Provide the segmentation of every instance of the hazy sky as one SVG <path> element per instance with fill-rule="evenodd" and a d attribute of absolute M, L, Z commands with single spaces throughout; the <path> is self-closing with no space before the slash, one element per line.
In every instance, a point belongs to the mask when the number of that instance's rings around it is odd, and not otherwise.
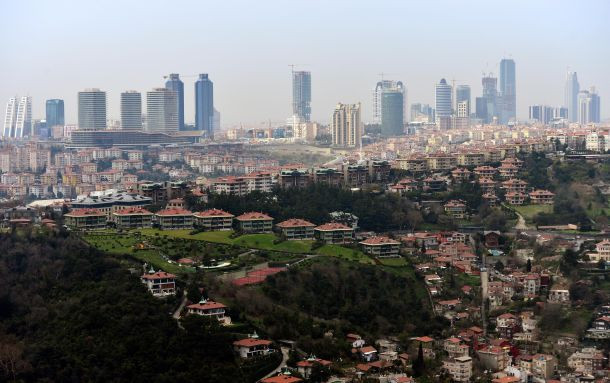
<path fill-rule="evenodd" d="M 610 118 L 610 0 L 499 1 L 382 1 L 280 0 L 208 1 L 123 1 L 0 0 L 0 106 L 15 94 L 32 96 L 34 118 L 44 118 L 44 99 L 63 98 L 66 102 L 66 122 L 77 122 L 76 93 L 82 89 L 95 86 L 108 92 L 109 118 L 119 118 L 119 93 L 130 88 L 143 92 L 164 84 L 163 76 L 171 72 L 181 73 L 185 85 L 185 121 L 194 121 L 194 75 L 208 72 L 215 86 L 215 106 L 221 113 L 223 126 L 285 120 L 291 113 L 291 81 L 289 63 L 312 72 L 312 113 L 315 120 L 327 122 L 337 102 L 363 102 L 364 121 L 370 120 L 372 89 L 383 71 L 386 78 L 402 80 L 408 89 L 408 102 L 434 103 L 434 84 L 442 77 L 472 86 L 473 99 L 481 93 L 480 77 L 483 71 L 498 73 L 498 63 L 502 57 L 512 57 L 517 63 L 517 113 L 519 118 L 527 118 L 527 106 L 536 103 L 559 105 L 563 103 L 566 67 L 577 71 L 582 89 L 595 85 L 602 100 L 602 118 Z"/>

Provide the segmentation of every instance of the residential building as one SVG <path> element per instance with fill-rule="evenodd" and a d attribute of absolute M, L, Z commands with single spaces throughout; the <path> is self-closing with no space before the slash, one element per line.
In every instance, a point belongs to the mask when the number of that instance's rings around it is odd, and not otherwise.
<path fill-rule="evenodd" d="M 213 138 L 214 134 L 214 113 L 213 82 L 209 79 L 208 74 L 199 74 L 199 77 L 195 84 L 195 124 L 196 130 L 203 132 L 207 138 Z"/>
<path fill-rule="evenodd" d="M 554 118 L 554 108 L 549 106 L 541 105 L 533 105 L 529 107 L 529 120 L 537 121 L 543 124 L 549 124 Z"/>
<path fill-rule="evenodd" d="M 106 229 L 107 215 L 97 209 L 75 209 L 64 215 L 64 222 L 66 226 L 73 230 L 82 230 L 84 231 Z"/>
<path fill-rule="evenodd" d="M 455 219 L 464 219 L 466 216 L 466 212 L 467 208 L 465 203 L 463 201 L 455 200 L 451 200 L 444 205 L 444 210 L 446 214 Z"/>
<path fill-rule="evenodd" d="M 605 239 L 596 244 L 596 250 L 587 254 L 590 262 L 598 262 L 602 260 L 608 264 L 610 261 L 610 240 Z"/>
<path fill-rule="evenodd" d="M 317 358 L 312 356 L 304 360 L 297 362 L 297 370 L 306 380 L 310 377 L 315 365 L 318 365 L 323 367 L 327 367 L 333 364 L 329 361 Z"/>
<path fill-rule="evenodd" d="M 147 104 L 146 131 L 150 132 L 171 134 L 175 133 L 179 130 L 180 124 L 178 108 L 179 102 L 175 91 L 165 88 L 155 88 L 151 91 L 147 92 Z"/>
<path fill-rule="evenodd" d="M 132 90 L 121 93 L 121 130 L 132 130 L 139 131 L 143 129 L 142 120 L 142 102 L 141 93 L 135 90 Z"/>
<path fill-rule="evenodd" d="M 152 227 L 153 214 L 151 212 L 140 207 L 128 207 L 117 210 L 112 213 L 112 220 L 115 224 L 117 228 L 122 229 L 149 228 Z"/>
<path fill-rule="evenodd" d="M 359 242 L 365 254 L 375 257 L 383 258 L 388 257 L 399 257 L 400 242 L 394 240 L 388 237 L 382 236 L 378 236 L 374 237 L 371 237 Z"/>
<path fill-rule="evenodd" d="M 293 114 L 299 117 L 303 121 L 308 123 L 311 119 L 311 73 L 308 71 L 292 71 L 292 96 Z"/>
<path fill-rule="evenodd" d="M 551 192 L 547 190 L 535 190 L 529 193 L 530 200 L 532 204 L 545 205 L 552 205 L 554 202 L 554 193 Z"/>
<path fill-rule="evenodd" d="M 174 97 L 170 100 L 166 101 L 175 104 L 171 106 L 166 107 L 171 109 L 175 115 L 175 124 L 177 124 L 177 130 L 181 131 L 185 129 L 184 116 L 184 84 L 180 79 L 178 73 L 171 73 L 169 77 L 165 84 L 165 89 L 169 90 L 174 92 Z M 174 123 L 174 117 L 172 117 L 172 130 Z M 148 131 L 155 131 L 149 128 Z"/>
<path fill-rule="evenodd" d="M 175 281 L 176 275 L 162 271 L 155 272 L 154 269 L 151 268 L 149 272 L 141 276 L 141 282 L 145 284 L 149 291 L 153 296 L 158 297 L 164 297 L 170 295 L 175 295 Z"/>
<path fill-rule="evenodd" d="M 472 375 L 472 358 L 468 356 L 462 356 L 443 361 L 443 369 L 447 371 L 451 376 L 454 381 L 459 382 L 469 382 Z"/>
<path fill-rule="evenodd" d="M 568 367 L 572 369 L 576 372 L 582 373 L 591 374 L 604 369 L 605 359 L 603 352 L 594 348 L 584 348 L 569 356 L 567 362 Z"/>
<path fill-rule="evenodd" d="M 289 219 L 275 225 L 280 231 L 282 237 L 288 240 L 314 240 L 314 229 L 316 225 L 308 221 L 301 219 Z"/>
<path fill-rule="evenodd" d="M 132 194 L 124 192 L 113 192 L 108 194 L 98 195 L 91 195 L 79 198 L 70 202 L 70 206 L 74 209 L 87 209 L 94 208 L 105 214 L 109 220 L 112 218 L 112 212 L 117 210 L 129 207 L 144 207 L 153 203 L 152 199 L 148 197 L 136 194 Z M 68 183 L 66 179 L 64 179 L 64 184 Z"/>
<path fill-rule="evenodd" d="M 234 216 L 233 214 L 217 209 L 203 210 L 205 211 L 196 212 L 193 214 L 195 227 L 205 230 L 210 231 L 232 230 Z"/>
<path fill-rule="evenodd" d="M 553 286 L 549 291 L 548 302 L 553 303 L 559 303 L 566 304 L 570 302 L 570 294 L 569 289 L 565 286 L 557 285 L 559 286 Z"/>
<path fill-rule="evenodd" d="M 303 381 L 303 380 L 295 376 L 289 375 L 291 374 L 280 373 L 278 375 L 261 380 L 261 383 L 299 383 Z"/>
<path fill-rule="evenodd" d="M 180 208 L 168 208 L 158 211 L 155 215 L 156 224 L 163 230 L 174 230 L 193 229 L 193 212 Z"/>
<path fill-rule="evenodd" d="M 255 357 L 267 355 L 274 351 L 269 347 L 272 342 L 268 340 L 258 339 L 258 337 L 250 337 L 233 342 L 234 349 L 241 358 L 246 359 L 250 359 Z"/>
<path fill-rule="evenodd" d="M 258 212 L 247 212 L 235 218 L 238 224 L 239 230 L 246 233 L 271 233 L 273 226 L 273 218 L 265 214 Z"/>
<path fill-rule="evenodd" d="M 343 104 L 339 103 L 335 108 L 332 118 L 331 126 L 332 142 L 333 146 L 346 147 L 360 147 L 363 128 L 361 120 L 361 109 L 360 104 Z"/>
<path fill-rule="evenodd" d="M 328 223 L 318 226 L 314 229 L 316 239 L 327 243 L 336 244 L 342 244 L 349 243 L 353 241 L 354 235 L 354 229 L 343 224 L 335 222 Z"/>
<path fill-rule="evenodd" d="M 463 356 L 468 356 L 469 352 L 469 346 L 463 343 L 461 339 L 454 337 L 450 337 L 443 342 L 443 350 L 448 353 L 450 358 L 453 358 Z"/>
<path fill-rule="evenodd" d="M 494 371 L 499 371 L 503 370 L 508 366 L 510 362 L 510 358 L 509 353 L 507 348 L 503 348 L 499 346 L 487 346 L 483 348 L 478 350 L 477 353 L 482 364 L 483 368 L 488 369 Z"/>
<path fill-rule="evenodd" d="M 225 315 L 227 306 L 221 303 L 206 299 L 202 298 L 198 303 L 192 304 L 187 306 L 188 314 L 194 315 L 198 315 L 209 318 L 213 318 L 219 321 L 222 325 L 227 325 L 231 324 L 231 319 L 229 316 Z"/>
<path fill-rule="evenodd" d="M 578 121 L 580 124 L 599 123 L 600 121 L 600 99 L 595 90 L 596 89 L 592 87 L 589 91 L 583 90 L 578 93 Z"/>
<path fill-rule="evenodd" d="M 78 130 L 102 130 L 106 129 L 106 107 L 107 109 L 106 93 L 96 88 L 92 88 L 79 92 L 78 93 Z"/>

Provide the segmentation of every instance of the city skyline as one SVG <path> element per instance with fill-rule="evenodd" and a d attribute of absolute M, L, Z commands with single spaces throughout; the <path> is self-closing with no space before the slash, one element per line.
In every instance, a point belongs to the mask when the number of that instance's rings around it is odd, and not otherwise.
<path fill-rule="evenodd" d="M 34 1 L 27 4 L 7 3 L 2 5 L 3 10 L 30 14 L 25 47 L 19 38 L 13 19 L 0 26 L 5 52 L 13 52 L 0 63 L 0 73 L 11 74 L 4 77 L 0 97 L 4 102 L 17 94 L 32 96 L 34 118 L 44 118 L 45 99 L 65 99 L 66 123 L 77 123 L 76 93 L 83 88 L 98 87 L 108 92 L 108 118 L 120 120 L 120 93 L 126 89 L 146 90 L 164 85 L 167 73 L 181 73 L 185 86 L 185 121 L 193 124 L 195 114 L 193 88 L 194 79 L 186 76 L 196 73 L 209 73 L 215 83 L 215 107 L 223 116 L 223 126 L 285 120 L 291 113 L 290 63 L 296 63 L 295 70 L 310 71 L 315 79 L 312 89 L 312 120 L 327 123 L 337 101 L 361 102 L 366 122 L 372 114 L 370 88 L 380 79 L 379 72 L 389 72 L 388 77 L 401 79 L 409 91 L 409 103 L 434 104 L 434 84 L 441 78 L 471 87 L 473 97 L 481 94 L 480 76 L 483 71 L 499 76 L 501 58 L 513 58 L 517 66 L 517 117 L 522 120 L 528 118 L 528 106 L 536 104 L 563 105 L 565 76 L 568 69 L 578 72 L 580 83 L 597 87 L 600 96 L 602 121 L 610 115 L 610 100 L 606 83 L 610 85 L 610 73 L 605 69 L 610 57 L 610 44 L 599 43 L 600 36 L 610 35 L 609 27 L 604 21 L 610 5 L 600 1 L 590 1 L 591 7 L 572 7 L 566 2 L 518 3 L 497 13 L 493 21 L 479 20 L 484 2 L 475 2 L 459 5 L 444 1 L 433 4 L 350 3 L 351 7 L 312 1 L 296 19 L 287 16 L 289 9 L 273 1 L 264 4 L 252 15 L 235 15 L 233 6 L 209 5 L 216 18 L 205 26 L 190 22 L 192 11 L 171 32 L 155 33 L 156 19 L 165 11 L 162 2 L 150 2 L 145 9 L 135 4 L 125 4 L 125 12 L 115 13 L 118 3 L 105 6 L 64 2 L 49 4 Z M 342 20 L 336 29 L 321 21 L 318 28 L 298 30 L 285 28 L 288 23 L 304 21 L 314 15 L 325 22 L 338 7 L 347 13 L 345 19 L 359 21 L 353 25 Z M 445 14 L 459 13 L 466 20 L 448 18 L 438 32 L 428 31 L 422 38 L 430 39 L 431 44 L 418 44 L 414 39 L 404 43 L 404 38 L 434 22 L 435 10 Z M 391 24 L 372 31 L 358 27 L 378 14 L 402 14 L 410 22 Z M 332 53 L 335 38 L 348 35 L 359 37 L 346 42 L 350 48 L 336 58 Z M 539 32 L 535 45 L 529 38 L 529 28 L 494 28 L 498 23 L 515 24 L 535 27 Z M 111 14 L 113 30 L 89 28 L 88 23 Z M 385 55 L 366 54 L 366 46 L 374 42 L 380 51 L 398 47 L 390 61 Z M 198 35 L 198 44 L 209 44 L 205 55 L 191 49 L 190 35 Z M 57 21 L 52 39 L 42 29 L 51 14 Z M 588 24 L 576 34 L 563 26 Z M 230 28 L 232 18 L 246 26 L 236 31 Z M 455 46 L 453 39 L 477 41 L 472 44 Z M 124 51 L 128 59 L 116 60 L 113 51 Z M 82 36 L 73 37 L 69 28 L 82 28 Z M 138 33 L 130 33 L 134 21 L 142 25 Z M 536 10 L 548 12 L 553 17 L 539 18 Z M 252 58 L 246 66 L 242 65 L 244 56 Z M 451 38 L 445 38 L 449 30 L 455 32 Z M 278 55 L 277 46 L 286 48 Z M 266 28 L 260 28 L 260 21 L 265 21 Z M 292 46 L 287 41 L 301 41 Z"/>

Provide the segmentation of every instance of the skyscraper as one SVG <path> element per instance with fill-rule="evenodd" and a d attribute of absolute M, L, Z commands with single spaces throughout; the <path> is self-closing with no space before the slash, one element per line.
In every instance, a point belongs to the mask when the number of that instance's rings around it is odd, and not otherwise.
<path fill-rule="evenodd" d="M 475 102 L 475 114 L 477 119 L 481 120 L 482 123 L 488 123 L 487 98 L 483 97 L 476 97 Z"/>
<path fill-rule="evenodd" d="M 600 121 L 600 101 L 599 96 L 595 93 L 595 88 L 591 88 L 590 92 L 585 90 L 579 92 L 578 99 L 578 121 L 580 124 L 597 123 Z"/>
<path fill-rule="evenodd" d="M 65 125 L 64 105 L 64 101 L 60 99 L 50 99 L 46 101 L 46 123 L 48 128 L 55 126 L 61 126 Z"/>
<path fill-rule="evenodd" d="M 497 78 L 490 73 L 482 78 L 482 82 L 483 92 L 482 96 L 486 102 L 486 110 L 487 114 L 484 123 L 488 123 L 492 122 L 494 117 L 498 117 L 498 105 Z"/>
<path fill-rule="evenodd" d="M 184 115 L 184 86 L 183 82 L 179 79 L 179 74 L 173 73 L 169 75 L 169 78 L 165 84 L 165 88 L 169 90 L 174 91 L 176 94 L 179 130 L 185 130 Z"/>
<path fill-rule="evenodd" d="M 78 128 L 82 130 L 99 130 L 106 129 L 106 93 L 96 88 L 92 88 L 79 92 L 78 93 Z"/>
<path fill-rule="evenodd" d="M 435 101 L 436 117 L 450 117 L 452 114 L 452 87 L 448 84 L 444 78 L 440 80 L 440 83 L 436 84 Z"/>
<path fill-rule="evenodd" d="M 568 71 L 566 79 L 565 90 L 565 100 L 564 105 L 568 110 L 568 119 L 570 122 L 574 122 L 578 121 L 578 95 L 580 88 L 576 72 Z"/>
<path fill-rule="evenodd" d="M 458 85 L 455 90 L 456 94 L 456 106 L 463 102 L 467 102 L 467 103 L 466 113 L 469 118 L 471 111 L 471 91 L 470 86 L 466 85 Z"/>
<path fill-rule="evenodd" d="M 32 117 L 31 102 L 31 98 L 27 96 L 22 97 L 16 97 L 9 99 L 6 107 L 4 125 L 2 133 L 2 136 L 8 138 L 22 138 L 31 134 Z"/>
<path fill-rule="evenodd" d="M 172 134 L 179 130 L 178 117 L 179 119 L 178 106 L 178 97 L 175 91 L 164 88 L 155 88 L 151 91 L 147 92 L 147 125 L 146 129 L 148 132 Z"/>
<path fill-rule="evenodd" d="M 121 130 L 142 130 L 142 102 L 141 93 L 135 90 L 132 90 L 121 93 Z"/>
<path fill-rule="evenodd" d="M 502 59 L 500 63 L 500 92 L 502 100 L 501 105 L 501 109 L 499 115 L 500 123 L 505 124 L 516 119 L 516 76 L 515 63 L 513 59 Z"/>
<path fill-rule="evenodd" d="M 403 94 L 403 102 L 405 102 L 405 89 L 403 84 L 401 81 L 385 80 L 377 82 L 375 89 L 373 91 L 373 107 L 372 122 L 376 124 L 382 124 L 382 104 L 383 94 L 384 90 L 394 90 L 399 89 Z M 404 109 L 403 112 L 404 115 Z"/>
<path fill-rule="evenodd" d="M 205 132 L 206 137 L 213 138 L 214 134 L 214 114 L 213 91 L 213 82 L 208 78 L 208 74 L 200 74 L 198 79 L 195 84 L 195 107 L 196 111 L 195 120 L 196 130 Z"/>
<path fill-rule="evenodd" d="M 293 109 L 293 115 L 299 116 L 301 120 L 305 122 L 309 122 L 311 118 L 311 73 L 308 71 L 292 71 L 292 85 L 293 97 L 292 101 Z"/>
<path fill-rule="evenodd" d="M 535 120 L 541 123 L 546 124 L 550 123 L 554 116 L 554 108 L 549 106 L 541 105 L 533 105 L 529 107 L 529 120 Z"/>
<path fill-rule="evenodd" d="M 338 103 L 333 114 L 331 126 L 332 140 L 333 145 L 343 147 L 360 147 L 363 128 L 361 121 L 361 112 L 360 103 L 356 104 L 344 104 Z"/>
<path fill-rule="evenodd" d="M 404 132 L 404 105 L 402 87 L 401 88 L 387 89 L 383 90 L 382 95 L 382 114 L 381 133 L 385 136 L 391 136 L 402 135 Z"/>

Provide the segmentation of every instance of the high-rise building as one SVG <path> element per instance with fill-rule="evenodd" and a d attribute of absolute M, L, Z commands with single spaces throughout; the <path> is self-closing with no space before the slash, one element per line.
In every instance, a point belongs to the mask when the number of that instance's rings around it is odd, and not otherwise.
<path fill-rule="evenodd" d="M 476 97 L 475 102 L 475 115 L 477 119 L 484 123 L 488 123 L 487 98 L 483 97 Z"/>
<path fill-rule="evenodd" d="M 293 94 L 292 98 L 293 114 L 299 117 L 302 121 L 309 122 L 311 118 L 311 73 L 308 71 L 292 71 L 292 90 Z"/>
<path fill-rule="evenodd" d="M 360 147 L 363 128 L 361 120 L 361 110 L 360 103 L 356 104 L 344 104 L 338 103 L 333 113 L 331 126 L 332 140 L 333 145 L 343 147 Z"/>
<path fill-rule="evenodd" d="M 577 73 L 569 71 L 567 75 L 565 87 L 565 100 L 564 105 L 568 110 L 568 118 L 570 122 L 574 122 L 578 121 L 578 95 L 580 90 L 580 86 L 577 77 Z"/>
<path fill-rule="evenodd" d="M 486 111 L 487 113 L 483 123 L 489 123 L 493 121 L 494 117 L 498 117 L 498 101 L 497 82 L 497 78 L 490 73 L 482 78 L 482 82 L 483 92 L 482 96 L 486 101 Z"/>
<path fill-rule="evenodd" d="M 567 119 L 568 117 L 568 111 L 567 107 L 556 107 L 555 109 L 554 107 L 553 118 L 556 119 Z"/>
<path fill-rule="evenodd" d="M 596 123 L 600 122 L 600 101 L 599 96 L 595 93 L 595 88 L 591 88 L 590 91 L 582 90 L 584 91 L 579 92 L 578 99 L 578 122 L 581 124 Z"/>
<path fill-rule="evenodd" d="M 180 79 L 178 73 L 171 73 L 169 77 L 165 84 L 165 88 L 169 90 L 174 91 L 176 94 L 179 130 L 185 130 L 184 113 L 184 84 Z"/>
<path fill-rule="evenodd" d="M 436 117 L 448 117 L 452 115 L 452 87 L 448 84 L 444 78 L 436 85 L 435 96 L 435 101 Z"/>
<path fill-rule="evenodd" d="M 195 84 L 195 107 L 196 111 L 195 118 L 195 122 L 196 130 L 205 132 L 206 137 L 213 138 L 214 134 L 214 113 L 213 90 L 213 82 L 208 78 L 208 74 L 200 74 L 198 79 Z"/>
<path fill-rule="evenodd" d="M 513 59 L 502 59 L 500 63 L 500 83 L 501 105 L 501 109 L 499 112 L 499 119 L 501 124 L 505 124 L 516 119 L 516 76 L 515 63 Z"/>
<path fill-rule="evenodd" d="M 382 112 L 383 92 L 386 90 L 400 90 L 403 94 L 403 103 L 405 100 L 405 89 L 403 84 L 401 81 L 385 80 L 377 82 L 375 89 L 373 91 L 373 107 L 372 122 L 375 124 L 382 124 Z M 404 114 L 404 106 L 403 108 L 403 116 Z"/>
<path fill-rule="evenodd" d="M 545 124 L 549 124 L 554 117 L 554 108 L 549 106 L 543 105 L 533 105 L 529 107 L 529 120 L 535 120 L 541 123 Z"/>
<path fill-rule="evenodd" d="M 468 100 L 464 100 L 456 103 L 456 116 L 460 118 L 466 118 L 470 117 L 470 104 Z"/>
<path fill-rule="evenodd" d="M 61 126 L 65 125 L 64 104 L 64 100 L 58 99 L 50 99 L 46 101 L 46 125 L 49 129 L 54 126 Z"/>
<path fill-rule="evenodd" d="M 106 93 L 96 88 L 93 88 L 78 92 L 78 128 L 82 130 L 99 130 L 106 129 Z"/>
<path fill-rule="evenodd" d="M 2 136 L 8 138 L 21 138 L 31 135 L 32 121 L 31 99 L 28 95 L 23 97 L 16 97 L 9 99 L 6 107 L 4 125 L 2 133 Z"/>
<path fill-rule="evenodd" d="M 128 91 L 121 93 L 121 129 L 126 130 L 142 130 L 142 95 L 140 92 L 133 90 L 128 90 Z"/>
<path fill-rule="evenodd" d="M 458 85 L 455 90 L 456 94 L 456 108 L 461 103 L 466 101 L 467 103 L 467 108 L 466 112 L 468 117 L 470 116 L 471 110 L 471 91 L 470 86 L 466 85 Z"/>
<path fill-rule="evenodd" d="M 175 91 L 164 88 L 155 88 L 151 91 L 147 92 L 147 124 L 146 131 L 153 133 L 162 133 L 171 134 L 177 132 L 179 129 L 178 116 L 178 96 Z"/>
<path fill-rule="evenodd" d="M 383 89 L 381 93 L 381 104 L 382 108 L 381 113 L 381 133 L 386 136 L 402 135 L 404 130 L 404 96 L 402 84 L 401 82 L 396 82 L 394 87 Z"/>

